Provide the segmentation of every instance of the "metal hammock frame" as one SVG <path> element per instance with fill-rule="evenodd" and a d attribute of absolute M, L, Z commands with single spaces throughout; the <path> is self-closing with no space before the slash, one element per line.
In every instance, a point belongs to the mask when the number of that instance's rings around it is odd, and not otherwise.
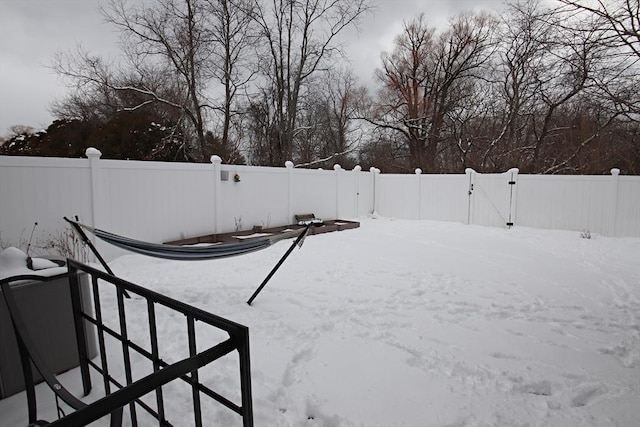
<path fill-rule="evenodd" d="M 77 230 L 81 228 L 90 232 L 102 240 L 122 249 L 147 256 L 175 260 L 206 260 L 236 256 L 264 249 L 281 240 L 299 236 L 305 230 L 293 230 L 270 236 L 266 236 L 249 239 L 235 243 L 219 243 L 203 245 L 188 245 L 184 246 L 178 245 L 151 243 L 126 237 L 82 224 L 65 218 Z"/>
<path fill-rule="evenodd" d="M 147 256 L 165 259 L 188 261 L 217 259 L 241 255 L 264 249 L 281 240 L 297 237 L 294 242 L 246 303 L 250 305 L 271 278 L 280 267 L 296 246 L 301 246 L 313 223 L 309 223 L 301 230 L 286 231 L 276 235 L 255 238 L 235 243 L 224 243 L 204 245 L 192 245 L 186 246 L 151 243 L 129 238 L 82 224 L 65 217 L 63 218 L 74 228 L 81 238 L 89 247 L 109 274 L 115 275 L 84 231 L 87 230 L 102 240 L 122 249 Z"/>

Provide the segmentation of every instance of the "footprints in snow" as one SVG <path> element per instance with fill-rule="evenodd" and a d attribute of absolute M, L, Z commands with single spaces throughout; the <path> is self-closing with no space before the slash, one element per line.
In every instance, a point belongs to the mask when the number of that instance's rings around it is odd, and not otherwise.
<path fill-rule="evenodd" d="M 577 393 L 571 400 L 571 407 L 583 407 L 588 405 L 595 401 L 599 396 L 606 394 L 607 390 L 604 386 L 597 384 L 594 384 L 582 386 Z"/>

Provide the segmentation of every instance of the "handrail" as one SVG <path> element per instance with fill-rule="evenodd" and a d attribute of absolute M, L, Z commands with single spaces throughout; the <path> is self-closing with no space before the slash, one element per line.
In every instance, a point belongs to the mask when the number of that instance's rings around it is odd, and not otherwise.
<path fill-rule="evenodd" d="M 51 276 L 28 275 L 13 276 L 0 280 L 0 286 L 14 329 L 20 356 L 28 403 L 28 411 L 29 423 L 38 423 L 33 374 L 31 368 L 32 363 L 48 386 L 55 394 L 59 398 L 72 408 L 77 410 L 88 406 L 78 399 L 61 384 L 39 352 L 27 329 L 9 283 L 28 280 L 33 281 L 49 281 L 57 279 L 67 274 Z M 120 425 L 117 421 L 118 415 L 112 416 L 112 425 Z"/>
<path fill-rule="evenodd" d="M 81 376 L 85 395 L 91 391 L 90 369 L 97 371 L 103 378 L 105 396 L 89 405 L 74 396 L 58 381 L 44 361 L 24 325 L 21 313 L 8 283 L 20 280 L 50 280 L 50 278 L 32 275 L 16 276 L 0 281 L 17 337 L 25 381 L 30 424 L 38 423 L 35 393 L 30 360 L 34 364 L 54 393 L 75 411 L 48 425 L 55 426 L 83 426 L 110 414 L 112 426 L 121 425 L 123 414 L 123 408 L 128 405 L 132 425 L 137 427 L 137 408 L 141 408 L 157 420 L 161 426 L 170 426 L 170 414 L 166 414 L 162 386 L 174 380 L 185 381 L 192 389 L 194 425 L 203 426 L 200 402 L 201 395 L 207 396 L 242 416 L 243 427 L 253 427 L 253 419 L 250 370 L 249 336 L 247 327 L 139 286 L 105 272 L 69 259 L 67 263 L 71 301 L 73 309 Z M 171 365 L 163 361 L 159 351 L 155 309 L 159 305 L 186 316 L 189 347 L 189 356 Z M 240 405 L 235 403 L 201 383 L 198 377 L 198 369 L 234 351 L 238 351 L 240 378 Z M 140 297 L 145 300 L 149 316 L 149 335 L 151 352 L 128 336 L 124 294 L 137 295 L 136 300 L 128 300 L 128 304 L 139 304 Z M 115 286 L 117 299 L 117 312 L 121 329 L 118 333 L 105 325 L 102 316 L 102 304 L 100 300 L 100 289 L 109 285 Z M 127 384 L 121 384 L 109 374 L 109 363 L 113 363 L 112 353 L 107 360 L 105 336 L 120 340 Z M 229 338 L 197 353 L 195 326 L 196 321 L 224 331 L 228 334 Z M 134 381 L 130 353 L 149 359 L 153 365 L 153 373 Z M 93 301 L 93 307 L 83 307 L 79 274 L 90 276 Z M 97 334 L 100 348 L 98 361 L 90 360 L 87 351 L 86 327 Z M 156 389 L 156 410 L 140 398 Z M 112 386 L 118 389 L 111 392 Z"/>
<path fill-rule="evenodd" d="M 106 335 L 121 342 L 127 384 L 122 386 L 109 375 L 106 357 L 102 351 L 99 365 L 86 358 L 80 357 L 80 369 L 88 374 L 83 374 L 83 381 L 90 382 L 88 372 L 89 366 L 104 376 L 105 390 L 111 385 L 121 388 L 103 399 L 101 413 L 105 414 L 123 398 L 110 396 L 124 396 L 124 400 L 130 403 L 131 425 L 138 425 L 134 407 L 135 403 L 165 425 L 170 425 L 163 414 L 164 400 L 160 385 L 179 378 L 189 384 L 193 390 L 194 425 L 201 426 L 202 422 L 199 400 L 202 393 L 242 416 L 244 427 L 253 427 L 253 419 L 250 371 L 249 336 L 248 327 L 184 303 L 73 260 L 69 259 L 67 263 L 70 275 L 72 294 L 77 292 L 76 305 L 80 307 L 79 285 L 78 274 L 85 273 L 91 277 L 95 312 L 95 317 L 82 310 L 76 310 L 76 325 L 82 326 L 85 321 L 97 328 L 98 340 L 103 348 Z M 163 361 L 158 351 L 157 327 L 155 323 L 155 308 L 158 305 L 182 314 L 186 317 L 190 353 L 188 358 L 170 365 Z M 197 369 L 233 351 L 238 350 L 239 359 L 241 405 L 235 404 L 198 381 Z M 124 297 L 125 293 L 145 299 L 149 315 L 149 336 L 151 353 L 145 350 L 143 345 L 137 344 L 128 336 Z M 115 286 L 117 293 L 117 307 L 121 331 L 117 333 L 109 329 L 99 318 L 100 303 L 99 298 L 99 287 L 110 285 Z M 196 337 L 194 325 L 196 321 L 224 331 L 228 334 L 230 339 L 196 354 Z M 131 351 L 153 362 L 154 373 L 135 382 L 131 381 L 132 373 L 129 361 Z M 156 388 L 157 411 L 153 409 L 137 398 L 146 394 Z M 140 299 L 127 299 L 132 305 Z M 78 334 L 79 342 L 84 339 L 83 334 Z M 143 390 L 136 393 L 132 390 Z M 165 380 L 162 384 L 156 382 Z"/>
<path fill-rule="evenodd" d="M 234 343 L 229 339 L 194 356 L 175 363 L 158 372 L 149 375 L 91 404 L 49 425 L 52 427 L 57 426 L 81 427 L 97 420 L 110 413 L 115 409 L 120 408 L 163 385 L 180 377 L 185 374 L 203 366 L 231 352 L 235 347 Z"/>

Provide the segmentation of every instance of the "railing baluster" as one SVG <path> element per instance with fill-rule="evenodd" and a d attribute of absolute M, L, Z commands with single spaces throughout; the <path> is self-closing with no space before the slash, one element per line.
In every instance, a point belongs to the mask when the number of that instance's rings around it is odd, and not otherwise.
<path fill-rule="evenodd" d="M 124 303 L 124 291 L 121 287 L 117 287 L 117 294 L 118 312 L 120 324 L 120 329 L 124 364 L 125 368 L 125 377 L 127 386 L 132 383 L 132 374 L 130 354 L 126 320 L 126 313 Z M 137 427 L 137 416 L 134 402 L 129 403 L 131 421 L 133 426 Z"/>
<path fill-rule="evenodd" d="M 74 323 L 76 334 L 77 349 L 83 387 L 84 397 L 90 393 L 92 387 L 88 364 L 87 339 L 85 324 L 83 317 L 82 302 L 82 293 L 79 280 L 79 271 L 71 266 L 69 269 L 69 287 L 71 299 Z"/>
<path fill-rule="evenodd" d="M 243 333 L 234 336 L 239 356 L 239 368 L 240 372 L 242 408 L 243 427 L 253 427 L 253 418 L 252 397 L 251 384 L 250 361 L 249 330 L 245 327 Z"/>
<path fill-rule="evenodd" d="M 202 427 L 202 417 L 200 395 L 197 385 L 199 384 L 199 378 L 197 369 L 191 372 L 192 382 L 192 390 L 194 413 L 194 419 L 196 427 Z M 188 315 L 187 318 L 189 350 L 189 356 L 193 358 L 197 353 L 195 334 L 195 321 L 193 316 Z"/>
<path fill-rule="evenodd" d="M 100 295 L 98 287 L 98 278 L 95 276 L 91 276 L 94 302 L 94 308 L 96 319 L 98 335 L 98 342 L 100 354 L 101 365 L 103 373 L 103 382 L 106 396 L 111 393 L 109 377 L 108 358 L 107 360 L 104 332 L 104 324 L 102 319 L 102 315 Z"/>
<path fill-rule="evenodd" d="M 157 331 L 155 309 L 153 301 L 147 299 L 147 304 L 150 336 L 151 350 L 154 373 L 160 370 L 161 366 L 159 362 L 160 358 L 159 355 Z M 159 425 L 162 427 L 166 421 L 165 417 L 163 395 L 161 387 L 157 387 L 156 391 L 157 411 L 159 419 Z"/>

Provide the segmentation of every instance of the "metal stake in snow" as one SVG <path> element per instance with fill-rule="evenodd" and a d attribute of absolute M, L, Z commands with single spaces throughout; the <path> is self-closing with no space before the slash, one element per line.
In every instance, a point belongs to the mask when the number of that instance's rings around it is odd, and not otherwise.
<path fill-rule="evenodd" d="M 295 247 L 297 245 L 302 246 L 303 241 L 313 223 L 309 223 L 283 256 L 270 272 L 253 294 L 247 302 L 249 306 L 257 296 L 266 285 L 267 283 L 288 257 Z"/>
<path fill-rule="evenodd" d="M 87 244 L 90 249 L 94 254 L 98 260 L 109 274 L 115 277 L 115 275 L 107 263 L 98 251 L 89 238 L 77 222 L 78 219 L 76 215 L 76 222 L 75 222 L 65 217 L 62 218 L 66 221 L 71 225 L 81 238 L 85 244 Z"/>

